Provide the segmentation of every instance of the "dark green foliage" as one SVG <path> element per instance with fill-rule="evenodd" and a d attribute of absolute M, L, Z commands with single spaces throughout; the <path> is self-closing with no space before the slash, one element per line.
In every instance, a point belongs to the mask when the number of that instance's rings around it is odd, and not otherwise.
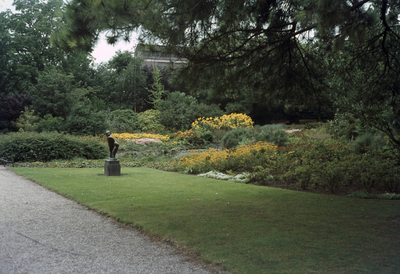
<path fill-rule="evenodd" d="M 64 74 L 55 69 L 51 69 L 40 74 L 38 78 L 38 83 L 32 87 L 31 92 L 33 107 L 36 113 L 43 117 L 47 114 L 50 114 L 54 117 L 61 117 L 65 119 L 68 116 L 75 101 L 79 99 L 78 95 L 75 91 L 76 87 L 73 83 L 73 76 Z"/>
<path fill-rule="evenodd" d="M 117 133 L 121 133 L 126 132 L 131 133 L 134 131 L 139 129 L 137 124 L 139 115 L 132 110 L 130 109 L 123 109 L 119 110 L 115 110 L 109 113 L 107 119 L 106 124 L 107 130 L 109 130 L 112 132 Z"/>
<path fill-rule="evenodd" d="M 316 122 L 310 122 L 312 123 L 308 123 L 304 124 L 303 129 L 314 129 L 319 127 L 323 124 L 322 123 Z"/>
<path fill-rule="evenodd" d="M 379 194 L 369 194 L 363 191 L 356 191 L 358 192 L 354 192 L 348 195 L 347 196 L 347 197 L 352 198 L 371 199 L 390 200 L 400 200 L 400 194 L 391 193 Z"/>
<path fill-rule="evenodd" d="M 241 128 L 232 130 L 223 136 L 221 140 L 223 146 L 227 148 L 231 148 L 237 146 L 241 144 L 248 144 L 249 142 L 256 141 L 254 142 L 260 141 L 272 143 L 278 146 L 282 146 L 288 142 L 289 140 L 287 133 L 282 130 L 284 125 L 285 124 L 274 124 L 270 125 L 266 125 L 261 127 L 257 125 L 253 130 Z"/>
<path fill-rule="evenodd" d="M 346 114 L 337 114 L 335 115 L 335 119 L 333 121 L 329 122 L 329 126 L 330 132 L 334 137 L 339 138 L 344 136 L 346 140 L 354 140 L 358 135 L 363 133 L 365 132 L 365 128 L 359 119 L 355 119 L 353 115 L 352 115 L 348 113 Z"/>
<path fill-rule="evenodd" d="M 132 52 L 126 51 L 122 52 L 117 50 L 116 54 L 109 62 L 100 64 L 96 69 L 93 81 L 96 91 L 96 96 L 104 102 L 108 108 L 112 110 L 121 109 L 131 109 L 137 112 L 146 110 L 148 93 L 145 89 L 146 85 L 146 79 L 147 75 L 143 69 L 143 61 L 140 59 L 132 56 Z"/>
<path fill-rule="evenodd" d="M 180 145 L 187 145 L 190 147 L 198 147 L 207 144 L 213 143 L 214 141 L 214 136 L 211 131 L 193 130 L 189 130 L 187 131 L 179 131 L 175 133 L 175 134 L 171 136 L 174 140 L 178 141 Z"/>
<path fill-rule="evenodd" d="M 240 101 L 242 102 L 237 102 L 229 103 L 225 106 L 226 112 L 226 114 L 237 113 L 243 113 L 248 114 L 252 111 L 252 107 L 250 103 L 249 103 L 244 100 Z"/>
<path fill-rule="evenodd" d="M 38 75 L 39 71 L 43 71 L 46 66 L 56 65 L 60 60 L 62 52 L 56 48 L 51 47 L 49 36 L 60 27 L 60 22 L 59 18 L 56 14 L 62 5 L 62 1 L 58 0 L 49 1 L 48 3 L 38 0 L 16 0 L 13 4 L 18 12 L 14 13 L 8 12 L 0 13 L 0 19 L 1 25 L 0 32 L 0 46 L 2 53 L 2 66 L 0 66 L 1 75 L 0 79 L 0 93 L 20 92 L 26 92 L 30 85 L 36 83 L 36 78 Z"/>
<path fill-rule="evenodd" d="M 197 105 L 197 101 L 194 97 L 186 95 L 186 94 L 178 91 L 174 91 L 176 92 L 169 93 L 166 99 L 159 102 L 159 106 L 158 108 L 161 112 L 161 123 L 166 127 L 171 129 L 180 130 L 187 130 L 191 128 L 191 124 L 195 121 L 196 118 L 194 106 Z"/>
<path fill-rule="evenodd" d="M 12 2 L 17 12 L 0 12 L 0 93 L 4 94 L 15 93 L 26 93 L 31 85 L 36 85 L 39 73 L 50 67 L 56 67 L 67 74 L 73 74 L 78 81 L 85 81 L 91 70 L 89 66 L 91 62 L 87 53 L 77 51 L 68 53 L 57 47 L 50 40 L 51 35 L 59 35 L 60 27 L 66 24 L 62 19 L 63 0 L 51 0 L 47 1 L 39 0 L 17 0 Z"/>
<path fill-rule="evenodd" d="M 375 151 L 385 148 L 383 147 L 387 147 L 388 139 L 385 139 L 384 134 L 381 132 L 367 132 L 361 135 L 360 135 L 356 138 L 354 147 L 356 153 L 364 153 L 370 150 L 375 150 Z"/>
<path fill-rule="evenodd" d="M 68 133 L 76 135 L 99 135 L 104 134 L 106 130 L 105 125 L 105 113 L 97 111 L 92 108 L 88 99 L 87 99 L 82 102 L 77 103 L 72 109 L 70 114 L 67 118 L 65 124 L 65 129 Z"/>
<path fill-rule="evenodd" d="M 256 141 L 260 141 L 272 143 L 278 146 L 282 146 L 288 142 L 289 142 L 289 137 L 288 139 L 287 133 L 282 130 L 284 125 L 282 124 L 276 124 L 274 125 L 266 125 L 256 129 L 255 136 Z"/>
<path fill-rule="evenodd" d="M 21 94 L 11 93 L 6 95 L 4 94 L 0 94 L 0 131 L 16 130 L 16 129 L 11 122 L 15 121 L 20 116 L 21 112 L 25 110 L 25 107 L 29 106 L 32 102 L 31 97 L 27 94 Z"/>
<path fill-rule="evenodd" d="M 179 91 L 174 91 L 176 92 L 169 93 L 165 100 L 160 102 L 159 107 L 160 112 L 161 110 L 161 123 L 166 127 L 170 129 L 179 130 L 183 131 L 190 129 L 192 124 L 197 118 L 204 117 L 221 117 L 224 113 L 218 106 L 214 104 L 210 105 L 206 105 L 202 103 L 198 105 L 196 98 Z"/>
<path fill-rule="evenodd" d="M 203 141 L 205 143 L 213 143 L 215 141 L 215 137 L 213 133 L 210 131 L 199 131 L 200 135 L 200 137 Z"/>
<path fill-rule="evenodd" d="M 225 114 L 223 110 L 221 110 L 219 106 L 215 104 L 208 104 L 200 103 L 193 106 L 193 110 L 195 114 L 194 118 L 196 118 L 193 121 L 201 117 L 219 117 Z"/>
<path fill-rule="evenodd" d="M 99 142 L 94 138 L 84 140 L 68 135 L 56 133 L 47 133 L 25 132 L 23 133 L 10 133 L 2 136 L 0 140 L 0 146 L 1 156 L 18 162 L 48 161 L 56 159 L 70 159 L 76 157 L 81 157 L 89 159 L 99 159 L 107 156 L 107 149 L 105 145 Z"/>
<path fill-rule="evenodd" d="M 36 130 L 39 132 L 51 132 L 55 131 L 60 132 L 65 130 L 64 123 L 64 119 L 60 117 L 54 117 L 50 114 L 46 114 L 41 120 L 39 120 L 36 126 Z"/>
<path fill-rule="evenodd" d="M 138 109 L 143 108 L 146 104 L 146 100 L 148 93 L 145 88 L 146 76 L 141 69 L 143 66 L 143 60 L 137 58 L 133 58 L 128 64 L 125 69 L 123 69 L 121 73 L 116 72 L 118 76 L 117 81 L 118 83 L 117 88 L 119 92 L 118 98 L 120 102 L 120 109 L 121 107 L 133 109 L 136 112 Z"/>
<path fill-rule="evenodd" d="M 348 144 L 344 139 L 336 140 L 302 139 L 298 143 L 283 148 L 283 152 L 276 160 L 277 164 L 271 167 L 271 173 L 275 176 L 280 176 L 280 179 L 289 184 L 295 183 L 300 185 L 304 189 L 311 187 L 322 189 L 334 193 L 340 191 L 343 186 L 355 186 L 363 188 L 367 192 L 376 189 L 392 192 L 397 191 L 400 184 L 400 167 L 398 164 L 398 153 L 394 150 L 384 152 L 369 149 L 365 154 L 355 154 L 353 144 Z"/>
<path fill-rule="evenodd" d="M 249 129 L 241 128 L 237 128 L 239 129 L 234 129 L 229 132 L 225 135 L 223 137 L 221 141 L 222 141 L 222 146 L 225 148 L 232 148 L 239 145 L 244 139 L 253 137 L 253 131 Z"/>

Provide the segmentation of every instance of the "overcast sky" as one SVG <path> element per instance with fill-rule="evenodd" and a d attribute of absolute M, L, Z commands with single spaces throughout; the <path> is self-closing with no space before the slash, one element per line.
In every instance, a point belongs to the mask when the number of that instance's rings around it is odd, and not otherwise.
<path fill-rule="evenodd" d="M 115 54 L 116 50 L 126 51 L 124 50 L 134 51 L 134 49 L 137 43 L 137 42 L 134 35 L 134 38 L 133 36 L 130 43 L 120 42 L 118 43 L 114 46 L 108 45 L 105 39 L 103 33 L 102 37 L 96 46 L 93 52 L 92 51 L 92 55 L 95 59 L 96 64 L 97 63 L 106 62 L 110 60 Z M 11 11 L 15 12 L 14 6 L 12 6 L 13 0 L 0 0 L 0 12 L 2 12 L 8 9 L 13 10 Z"/>

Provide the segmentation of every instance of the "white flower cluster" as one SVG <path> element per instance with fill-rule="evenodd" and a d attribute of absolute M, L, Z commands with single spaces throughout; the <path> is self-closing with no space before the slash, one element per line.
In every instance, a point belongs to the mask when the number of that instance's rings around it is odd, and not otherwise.
<path fill-rule="evenodd" d="M 216 171 L 208 171 L 210 172 L 200 174 L 197 176 L 199 176 L 207 178 L 212 178 L 222 180 L 226 180 L 235 182 L 246 183 L 250 181 L 250 173 L 246 173 L 239 174 L 235 176 L 231 175 L 229 175 Z"/>

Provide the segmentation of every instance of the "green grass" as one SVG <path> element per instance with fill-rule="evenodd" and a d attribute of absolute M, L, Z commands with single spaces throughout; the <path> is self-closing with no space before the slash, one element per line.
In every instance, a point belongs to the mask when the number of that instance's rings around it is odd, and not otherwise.
<path fill-rule="evenodd" d="M 148 168 L 123 168 L 121 177 L 104 177 L 102 169 L 13 168 L 15 172 L 63 195 L 107 215 L 114 216 L 117 220 L 141 228 L 151 235 L 159 236 L 200 255 L 203 260 L 210 263 L 221 263 L 224 268 L 237 273 L 400 273 L 400 228 L 390 220 L 400 213 L 400 201 L 384 200 L 367 200 L 325 195 L 321 195 L 215 180 L 189 175 L 170 173 Z"/>

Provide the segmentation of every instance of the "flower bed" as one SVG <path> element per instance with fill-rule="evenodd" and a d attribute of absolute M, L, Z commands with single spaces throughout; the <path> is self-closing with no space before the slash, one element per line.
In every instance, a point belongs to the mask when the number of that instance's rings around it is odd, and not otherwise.
<path fill-rule="evenodd" d="M 214 170 L 219 171 L 233 170 L 236 171 L 247 171 L 252 170 L 255 166 L 267 164 L 275 155 L 277 150 L 277 146 L 263 142 L 258 142 L 254 144 L 244 146 L 240 146 L 235 149 L 230 150 L 226 149 L 209 149 L 203 152 L 194 152 L 187 155 L 174 162 L 178 170 L 185 173 L 189 173 L 198 174 Z"/>

